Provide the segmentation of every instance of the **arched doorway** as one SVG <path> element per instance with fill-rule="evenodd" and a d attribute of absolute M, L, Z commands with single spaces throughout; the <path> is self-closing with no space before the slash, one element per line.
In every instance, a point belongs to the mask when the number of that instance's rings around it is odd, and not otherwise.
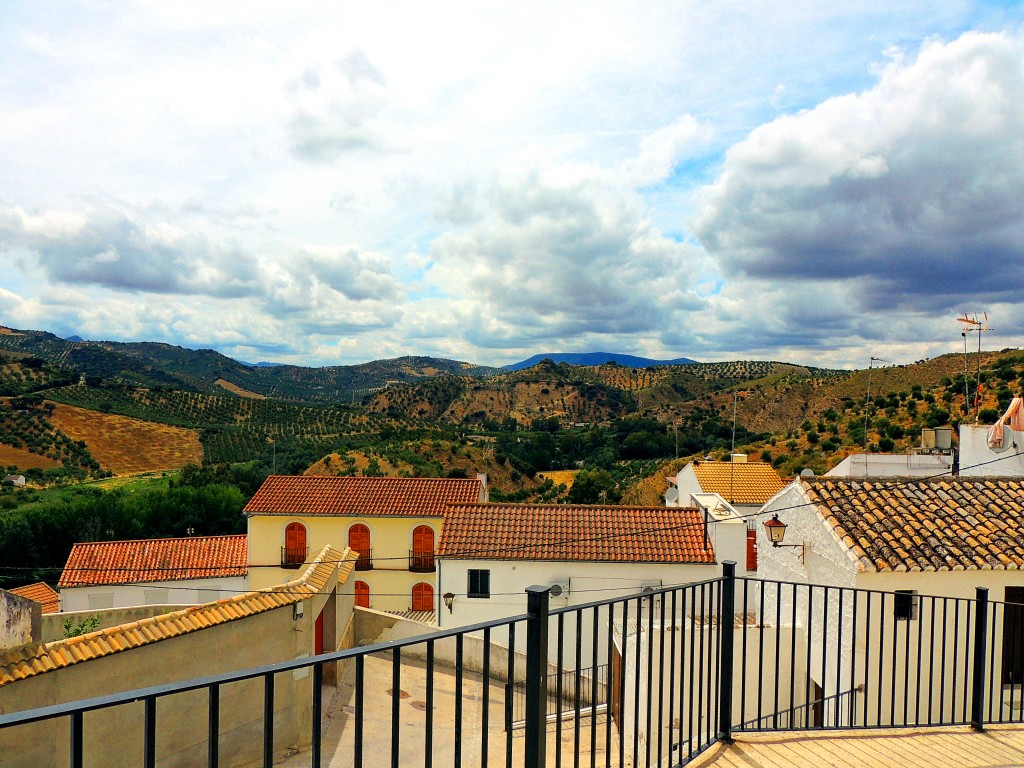
<path fill-rule="evenodd" d="M 349 528 L 348 542 L 348 546 L 359 556 L 355 566 L 355 570 L 368 570 L 372 568 L 372 554 L 370 534 L 369 528 L 363 524 L 355 524 Z"/>
<path fill-rule="evenodd" d="M 298 522 L 292 522 L 285 527 L 285 542 L 282 551 L 281 565 L 287 567 L 299 567 L 305 562 L 307 555 L 307 531 L 305 526 Z"/>
<path fill-rule="evenodd" d="M 421 582 L 414 585 L 412 589 L 412 611 L 434 611 L 434 591 L 432 585 Z"/>
<path fill-rule="evenodd" d="M 355 604 L 357 607 L 370 608 L 370 586 L 365 582 L 356 580 L 354 587 Z"/>

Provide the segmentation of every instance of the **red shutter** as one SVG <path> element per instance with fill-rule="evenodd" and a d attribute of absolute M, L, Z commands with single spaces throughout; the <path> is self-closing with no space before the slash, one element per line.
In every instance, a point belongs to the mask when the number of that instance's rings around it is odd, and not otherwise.
<path fill-rule="evenodd" d="M 412 611 L 430 611 L 434 610 L 434 591 L 431 585 L 423 582 L 415 584 L 412 590 Z"/>
<path fill-rule="evenodd" d="M 368 583 L 361 581 L 356 581 L 354 585 L 355 605 L 359 607 L 370 608 L 370 589 Z"/>
<path fill-rule="evenodd" d="M 747 551 L 746 566 L 748 571 L 757 571 L 757 530 L 747 530 Z"/>

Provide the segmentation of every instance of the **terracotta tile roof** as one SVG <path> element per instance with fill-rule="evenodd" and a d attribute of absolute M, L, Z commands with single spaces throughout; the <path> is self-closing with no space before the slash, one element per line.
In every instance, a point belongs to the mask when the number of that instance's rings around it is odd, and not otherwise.
<path fill-rule="evenodd" d="M 439 557 L 474 559 L 689 563 L 715 563 L 715 556 L 709 543 L 705 550 L 703 518 L 695 509 L 658 507 L 486 504 L 452 505 L 445 517 L 437 553 Z"/>
<path fill-rule="evenodd" d="M 695 461 L 692 467 L 703 491 L 717 493 L 727 501 L 735 504 L 762 505 L 786 485 L 770 464 L 761 462 L 733 462 Z"/>
<path fill-rule="evenodd" d="M 52 588 L 44 582 L 37 583 L 23 586 L 7 590 L 10 592 L 38 603 L 42 604 L 42 613 L 55 613 L 59 612 L 59 594 Z"/>
<path fill-rule="evenodd" d="M 215 536 L 77 543 L 73 547 L 58 583 L 58 587 L 72 587 L 205 578 L 244 576 L 247 571 L 247 537 L 243 535 Z"/>
<path fill-rule="evenodd" d="M 476 503 L 480 498 L 481 482 L 476 479 L 368 477 L 271 476 L 267 479 L 243 510 L 248 515 L 303 515 L 441 517 L 447 505 L 453 503 Z"/>
<path fill-rule="evenodd" d="M 809 501 L 814 503 L 819 516 L 857 560 L 861 568 L 880 571 L 983 570 L 1015 570 L 1024 568 L 1024 479 L 943 477 L 926 479 L 893 478 L 865 480 L 822 477 L 799 480 Z"/>
<path fill-rule="evenodd" d="M 257 614 L 304 600 L 323 590 L 337 569 L 339 583 L 345 582 L 353 570 L 357 555 L 349 550 L 338 551 L 327 545 L 299 578 L 278 586 L 208 603 L 63 640 L 0 652 L 0 686 L 25 678 L 92 659 L 98 658 Z"/>

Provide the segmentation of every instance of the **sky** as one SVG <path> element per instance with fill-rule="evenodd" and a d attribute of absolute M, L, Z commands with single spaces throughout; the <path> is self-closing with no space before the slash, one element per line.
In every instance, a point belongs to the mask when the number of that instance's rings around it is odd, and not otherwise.
<path fill-rule="evenodd" d="M 983 348 L 1022 347 L 1024 270 L 1024 2 L 679 2 L 353 3 L 327 3 L 0 3 L 0 325 L 98 340 L 153 341 L 217 350 L 236 359 L 323 366 L 421 354 L 500 366 L 543 352 L 611 351 L 662 359 L 767 359 L 830 367 L 865 368 L 872 356 L 903 364 L 964 348 L 959 315 L 988 312 Z"/>

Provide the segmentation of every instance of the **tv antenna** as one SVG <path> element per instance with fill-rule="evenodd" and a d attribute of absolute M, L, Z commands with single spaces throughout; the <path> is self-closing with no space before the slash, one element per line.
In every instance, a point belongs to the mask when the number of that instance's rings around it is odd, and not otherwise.
<path fill-rule="evenodd" d="M 981 342 L 983 333 L 993 329 L 987 325 L 988 319 L 987 312 L 979 312 L 969 313 L 965 312 L 956 320 L 962 324 L 962 336 L 964 340 L 965 386 L 965 403 L 969 408 L 970 402 L 967 366 L 967 337 L 969 333 L 978 332 L 978 365 L 977 384 L 974 401 L 975 417 L 975 423 L 979 421 L 980 411 L 980 398 L 982 389 L 981 376 Z"/>
<path fill-rule="evenodd" d="M 867 381 L 866 399 L 864 409 L 864 448 L 867 449 L 867 437 L 868 421 L 870 402 L 870 396 L 871 374 L 874 362 L 886 363 L 890 365 L 894 365 L 893 361 L 886 360 L 872 355 L 869 360 L 869 365 Z M 865 467 L 868 465 L 865 459 Z"/>

